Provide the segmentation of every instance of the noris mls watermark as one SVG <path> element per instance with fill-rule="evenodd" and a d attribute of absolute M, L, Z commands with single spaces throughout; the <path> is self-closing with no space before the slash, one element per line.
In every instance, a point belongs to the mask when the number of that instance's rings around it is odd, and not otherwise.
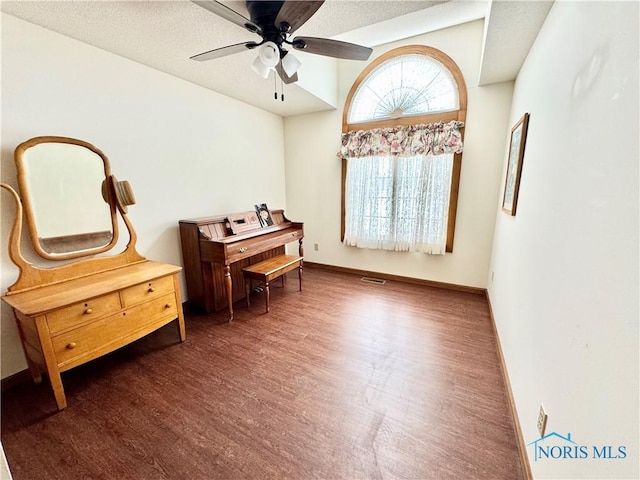
<path fill-rule="evenodd" d="M 552 432 L 528 444 L 528 446 L 533 446 L 534 452 L 534 461 L 545 460 L 556 460 L 561 459 L 572 460 L 589 459 L 618 460 L 627 458 L 627 449 L 625 445 L 596 445 L 580 444 L 572 439 L 571 433 L 567 433 L 566 436 L 555 432 Z"/>

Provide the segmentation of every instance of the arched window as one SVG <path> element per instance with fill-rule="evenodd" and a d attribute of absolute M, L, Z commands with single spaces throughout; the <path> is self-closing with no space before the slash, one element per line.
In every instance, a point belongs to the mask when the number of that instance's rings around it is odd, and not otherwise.
<path fill-rule="evenodd" d="M 354 83 L 347 97 L 343 114 L 342 148 L 339 154 L 343 159 L 342 200 L 342 237 L 346 245 L 362 247 L 441 254 L 453 251 L 453 244 L 467 100 L 465 83 L 462 74 L 453 60 L 441 51 L 427 46 L 414 45 L 399 48 L 386 53 L 367 66 Z"/>
<path fill-rule="evenodd" d="M 357 87 L 348 110 L 348 120 L 350 124 L 392 119 L 403 117 L 429 114 L 459 110 L 458 89 L 452 74 L 438 61 L 428 56 L 420 54 L 404 54 L 387 60 L 375 67 Z"/>

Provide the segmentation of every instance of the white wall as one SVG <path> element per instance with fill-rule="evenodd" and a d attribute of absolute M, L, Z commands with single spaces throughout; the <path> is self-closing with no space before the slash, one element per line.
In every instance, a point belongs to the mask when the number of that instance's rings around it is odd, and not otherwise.
<path fill-rule="evenodd" d="M 299 78 L 297 85 L 302 88 L 311 93 L 327 104 L 335 107 L 337 93 L 336 89 L 337 75 L 337 60 L 333 58 L 307 53 L 303 51 L 296 51 L 295 55 L 302 63 L 298 71 Z"/>
<path fill-rule="evenodd" d="M 371 61 L 390 49 L 409 44 L 424 44 L 440 49 L 449 55 L 460 67 L 468 87 L 468 107 L 454 252 L 443 256 L 361 249 L 343 246 L 340 240 L 341 161 L 335 156 L 340 147 L 342 112 L 347 94 L 356 78 L 367 64 L 362 62 L 339 61 L 339 78 L 338 110 L 285 118 L 286 184 L 290 218 L 305 221 L 305 257 L 308 261 L 476 287 L 486 287 L 495 215 L 495 198 L 500 185 L 500 179 L 513 83 L 512 82 L 483 87 L 478 86 L 479 63 L 484 23 L 480 20 L 376 48 L 371 57 Z M 313 244 L 318 242 L 319 250 L 314 252 Z"/>
<path fill-rule="evenodd" d="M 130 181 L 138 204 L 129 207 L 129 215 L 136 229 L 140 253 L 150 259 L 181 265 L 182 259 L 178 227 L 179 219 L 254 209 L 253 204 L 265 202 L 272 208 L 285 208 L 284 146 L 282 118 L 117 56 L 2 13 L 2 98 L 1 155 L 2 181 L 17 187 L 13 151 L 18 144 L 34 136 L 55 135 L 77 138 L 90 142 L 105 152 L 118 179 Z M 3 302 L 1 312 L 1 374 L 3 378 L 26 368 L 11 310 Z M 8 236 L 14 213 L 9 195 L 2 190 L 1 285 L 2 293 L 17 279 L 17 270 L 7 257 Z M 183 281 L 183 296 L 188 297 Z"/>
<path fill-rule="evenodd" d="M 1 444 L 0 445 L 0 479 L 7 480 L 12 480 L 12 476 L 10 471 L 8 465 L 4 451 Z"/>
<path fill-rule="evenodd" d="M 539 437 L 536 427 L 539 404 L 543 403 L 549 416 L 546 432 L 570 433 L 577 444 L 589 447 L 588 459 L 534 459 L 533 446 L 527 448 L 535 478 L 640 478 L 638 447 L 639 404 L 638 307 L 639 132 L 638 109 L 638 2 L 555 2 L 516 81 L 510 123 L 514 124 L 525 111 L 531 113 L 517 214 L 514 218 L 498 211 L 491 269 L 496 276 L 488 288 L 525 441 L 530 443 Z M 593 459 L 592 445 L 626 446 L 627 459 Z"/>

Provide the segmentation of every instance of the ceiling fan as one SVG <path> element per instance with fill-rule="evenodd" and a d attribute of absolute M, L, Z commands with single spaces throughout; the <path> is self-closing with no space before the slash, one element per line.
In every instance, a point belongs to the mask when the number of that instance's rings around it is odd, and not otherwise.
<path fill-rule="evenodd" d="M 216 0 L 191 0 L 197 5 L 263 38 L 261 42 L 249 41 L 215 49 L 195 55 L 189 58 L 199 61 L 206 61 L 257 48 L 258 55 L 252 64 L 252 69 L 267 79 L 271 69 L 275 70 L 285 84 L 289 84 L 298 81 L 297 71 L 302 63 L 292 55 L 286 47 L 314 54 L 352 60 L 367 60 L 372 52 L 371 48 L 346 42 L 316 37 L 297 37 L 290 39 L 290 35 L 312 17 L 325 0 L 283 0 L 279 1 L 247 0 L 246 4 L 250 19 L 249 19 Z"/>

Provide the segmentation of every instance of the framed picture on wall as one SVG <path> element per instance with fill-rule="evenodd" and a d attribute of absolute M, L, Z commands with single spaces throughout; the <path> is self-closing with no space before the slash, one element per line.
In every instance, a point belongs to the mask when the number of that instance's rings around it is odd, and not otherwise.
<path fill-rule="evenodd" d="M 529 119 L 529 113 L 525 113 L 512 129 L 511 133 L 507 168 L 502 206 L 502 210 L 512 216 L 516 215 L 516 209 L 521 176 L 524 153 Z"/>

